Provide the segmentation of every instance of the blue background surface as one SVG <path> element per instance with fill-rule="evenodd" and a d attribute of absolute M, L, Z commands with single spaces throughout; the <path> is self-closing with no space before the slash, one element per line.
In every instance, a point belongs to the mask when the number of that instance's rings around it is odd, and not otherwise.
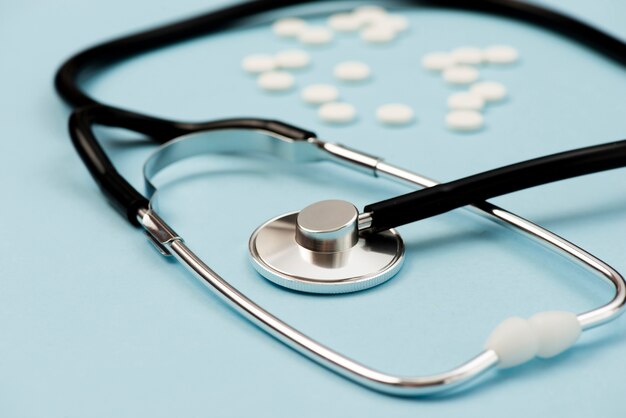
<path fill-rule="evenodd" d="M 585 334 L 575 348 L 557 358 L 489 375 L 482 384 L 448 398 L 398 399 L 366 390 L 321 368 L 273 340 L 236 315 L 174 263 L 167 263 L 107 205 L 73 150 L 66 132 L 67 110 L 52 90 L 52 77 L 58 65 L 73 52 L 109 37 L 228 3 L 224 1 L 27 1 L 0 4 L 0 176 L 2 183 L 0 262 L 0 417 L 266 417 L 427 416 L 431 417 L 622 416 L 626 369 L 626 322 L 624 318 Z M 617 65 L 568 40 L 523 24 L 463 12 L 410 10 L 411 31 L 391 47 L 367 48 L 356 38 L 340 36 L 332 47 L 312 49 L 314 67 L 296 74 L 298 84 L 331 80 L 331 66 L 345 58 L 362 59 L 371 64 L 375 78 L 366 86 L 341 88 L 342 96 L 359 107 L 360 119 L 347 128 L 320 125 L 314 109 L 301 104 L 297 92 L 275 96 L 262 94 L 238 66 L 246 53 L 279 51 L 295 44 L 274 37 L 266 24 L 206 37 L 135 58 L 109 70 L 90 82 L 89 91 L 103 101 L 165 117 L 197 120 L 244 115 L 279 118 L 317 131 L 322 138 L 353 146 L 434 178 L 446 180 L 544 154 L 624 138 L 626 123 L 626 74 Z M 588 273 L 514 234 L 460 211 L 401 228 L 409 252 L 404 270 L 388 284 L 367 292 L 335 297 L 319 297 L 283 292 L 257 276 L 245 259 L 249 232 L 266 219 L 325 198 L 342 198 L 363 205 L 407 190 L 326 164 L 303 168 L 259 160 L 230 158 L 199 158 L 172 171 L 177 178 L 163 184 L 162 213 L 214 269 L 263 306 L 325 344 L 381 370 L 403 374 L 427 374 L 447 369 L 475 355 L 494 326 L 506 317 L 556 309 L 585 311 L 609 300 L 611 289 Z M 496 199 L 495 203 L 537 222 L 591 251 L 618 269 L 626 272 L 626 173 L 623 169 L 554 184 Z M 487 128 L 478 134 L 458 135 L 444 129 L 445 100 L 451 89 L 418 65 L 423 53 L 470 44 L 483 46 L 502 42 L 518 47 L 523 58 L 516 67 L 482 70 L 482 77 L 504 82 L 511 92 L 509 102 L 486 110 Z M 549 2 L 626 39 L 626 3 L 617 0 Z M 141 188 L 141 163 L 152 148 L 124 131 L 100 130 L 120 170 Z M 414 106 L 418 121 L 407 128 L 380 128 L 372 115 L 377 105 L 393 100 Z M 319 6 L 298 11 L 319 12 Z"/>

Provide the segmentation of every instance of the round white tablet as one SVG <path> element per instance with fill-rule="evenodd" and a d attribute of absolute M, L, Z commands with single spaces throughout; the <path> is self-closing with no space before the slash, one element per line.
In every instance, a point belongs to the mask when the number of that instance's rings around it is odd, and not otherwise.
<path fill-rule="evenodd" d="M 356 17 L 362 24 L 366 24 L 373 23 L 381 18 L 387 16 L 387 11 L 382 7 L 375 5 L 363 5 L 365 6 L 356 7 L 353 12 Z"/>
<path fill-rule="evenodd" d="M 331 30 L 325 27 L 319 26 L 315 27 L 306 27 L 299 33 L 298 37 L 299 41 L 305 44 L 312 45 L 319 45 L 326 44 L 332 41 L 333 37 L 333 34 Z"/>
<path fill-rule="evenodd" d="M 392 41 L 396 35 L 396 31 L 390 26 L 382 24 L 377 24 L 369 26 L 365 28 L 361 31 L 361 39 L 369 43 L 386 43 Z"/>
<path fill-rule="evenodd" d="M 267 91 L 284 91 L 290 89 L 294 84 L 294 79 L 293 75 L 287 72 L 281 71 L 269 71 L 271 72 L 266 72 L 260 75 L 257 80 L 258 86 Z"/>
<path fill-rule="evenodd" d="M 339 96 L 338 90 L 335 86 L 327 84 L 314 84 L 306 87 L 302 90 L 301 95 L 302 99 L 307 103 L 314 104 L 321 104 L 336 101 Z"/>
<path fill-rule="evenodd" d="M 299 68 L 303 68 L 309 65 L 311 60 L 310 56 L 307 52 L 300 50 L 294 49 L 289 50 L 285 50 L 278 53 L 275 56 L 276 65 L 281 68 L 294 69 Z"/>
<path fill-rule="evenodd" d="M 452 55 L 446 52 L 432 52 L 423 56 L 422 61 L 422 66 L 429 70 L 439 71 L 453 66 L 455 63 Z"/>
<path fill-rule="evenodd" d="M 479 95 L 486 101 L 498 101 L 503 99 L 506 97 L 507 93 L 506 87 L 502 83 L 487 81 L 474 83 L 470 88 L 471 92 Z"/>
<path fill-rule="evenodd" d="M 484 57 L 483 51 L 476 47 L 461 47 L 453 50 L 451 54 L 455 62 L 459 64 L 473 64 L 471 65 L 479 64 L 483 61 Z"/>
<path fill-rule="evenodd" d="M 273 56 L 269 54 L 253 54 L 245 57 L 242 61 L 242 68 L 247 72 L 256 74 L 273 70 L 276 66 L 276 62 Z"/>
<path fill-rule="evenodd" d="M 389 26 L 397 32 L 406 31 L 409 27 L 409 22 L 407 18 L 401 15 L 397 14 L 389 14 L 379 21 L 377 21 L 377 24 L 381 24 Z"/>
<path fill-rule="evenodd" d="M 300 34 L 303 29 L 307 27 L 307 23 L 303 20 L 298 18 L 286 18 L 277 20 L 273 23 L 272 28 L 275 34 L 281 37 L 296 37 Z"/>
<path fill-rule="evenodd" d="M 469 110 L 455 110 L 450 112 L 446 116 L 446 124 L 450 129 L 460 131 L 474 131 L 483 127 L 484 119 L 480 112 Z"/>
<path fill-rule="evenodd" d="M 414 112 L 412 108 L 404 104 L 392 103 L 390 104 L 386 104 L 379 107 L 376 112 L 376 116 L 379 122 L 390 125 L 404 125 L 413 121 L 414 117 Z"/>
<path fill-rule="evenodd" d="M 322 105 L 318 110 L 318 114 L 321 119 L 326 122 L 336 124 L 341 124 L 348 123 L 354 120 L 356 116 L 356 109 L 351 105 L 347 103 L 335 102 L 331 102 Z"/>
<path fill-rule="evenodd" d="M 352 32 L 358 30 L 361 26 L 361 22 L 358 17 L 354 14 L 350 13 L 338 13 L 330 16 L 327 22 L 329 27 L 334 30 L 340 32 Z"/>
<path fill-rule="evenodd" d="M 484 106 L 484 100 L 482 96 L 476 93 L 468 92 L 459 92 L 453 94 L 448 97 L 447 103 L 449 108 L 455 110 L 481 110 Z"/>
<path fill-rule="evenodd" d="M 370 69 L 368 65 L 364 63 L 357 61 L 347 61 L 336 65 L 334 68 L 334 76 L 340 80 L 347 81 L 359 81 L 367 79 L 370 75 Z"/>
<path fill-rule="evenodd" d="M 509 64 L 515 62 L 519 58 L 519 54 L 517 50 L 511 46 L 503 45 L 495 45 L 485 49 L 483 54 L 485 58 L 489 63 L 502 64 Z"/>
<path fill-rule="evenodd" d="M 468 66 L 454 66 L 445 69 L 443 73 L 443 77 L 446 82 L 453 84 L 466 84 L 471 83 L 477 80 L 479 75 L 478 71 L 474 67 Z"/>

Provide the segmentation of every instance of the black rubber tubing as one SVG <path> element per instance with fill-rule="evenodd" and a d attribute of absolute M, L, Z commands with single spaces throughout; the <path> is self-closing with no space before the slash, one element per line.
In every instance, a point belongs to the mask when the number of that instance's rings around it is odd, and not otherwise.
<path fill-rule="evenodd" d="M 94 178 L 119 212 L 123 214 L 132 224 L 137 225 L 136 214 L 141 207 L 147 207 L 147 200 L 120 175 L 98 142 L 92 127 L 97 124 L 124 128 L 142 133 L 158 143 L 163 143 L 182 134 L 212 129 L 237 128 L 257 128 L 262 126 L 270 130 L 276 129 L 290 133 L 295 137 L 314 136 L 311 132 L 275 121 L 256 119 L 233 119 L 200 123 L 189 123 L 170 121 L 102 104 L 86 94 L 80 86 L 84 80 L 98 71 L 127 58 L 158 48 L 191 38 L 225 29 L 255 15 L 287 6 L 310 2 L 310 0 L 257 0 L 243 3 L 178 22 L 117 39 L 94 46 L 75 55 L 62 64 L 55 77 L 55 86 L 61 97 L 75 109 L 70 119 L 70 132 L 75 147 Z M 407 3 L 440 8 L 451 8 L 483 12 L 512 18 L 536 25 L 576 40 L 622 65 L 626 65 L 626 44 L 614 37 L 580 21 L 557 12 L 538 6 L 513 0 L 414 0 Z M 380 229 L 383 224 L 396 226 L 403 215 L 403 209 L 398 209 L 416 196 L 410 193 L 411 198 L 401 197 L 369 206 L 374 208 L 374 227 Z M 536 174 L 534 185 L 556 180 L 543 180 Z M 591 172 L 608 169 L 602 163 Z M 438 196 L 430 204 L 435 207 Z M 559 170 L 558 166 L 551 166 L 552 170 Z M 407 209 L 405 214 L 411 214 L 411 210 Z M 510 174 L 509 179 L 516 178 Z M 427 201 L 434 198 L 423 198 Z"/>
<path fill-rule="evenodd" d="M 116 210 L 126 217 L 131 224 L 139 226 L 137 215 L 140 209 L 148 207 L 148 200 L 125 180 L 119 173 L 97 140 L 92 128 L 93 124 L 120 127 L 144 134 L 161 144 L 170 139 L 191 133 L 220 129 L 251 129 L 268 131 L 297 141 L 315 137 L 314 133 L 280 122 L 271 120 L 248 118 L 218 120 L 204 123 L 181 123 L 142 115 L 102 105 L 89 105 L 73 111 L 69 121 L 70 136 L 77 151 L 93 177 Z"/>
<path fill-rule="evenodd" d="M 372 232 L 385 230 L 447 212 L 454 209 L 517 191 L 552 182 L 626 166 L 626 140 L 588 147 L 546 156 L 499 168 L 421 190 L 369 205 L 364 208 L 364 212 L 372 212 Z"/>

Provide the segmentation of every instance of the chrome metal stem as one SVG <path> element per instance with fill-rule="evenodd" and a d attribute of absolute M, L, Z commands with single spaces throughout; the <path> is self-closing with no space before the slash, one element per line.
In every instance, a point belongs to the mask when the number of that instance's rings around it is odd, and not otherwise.
<path fill-rule="evenodd" d="M 359 214 L 358 221 L 358 228 L 360 231 L 363 230 L 370 228 L 372 224 L 372 213 L 370 212 L 367 212 Z"/>

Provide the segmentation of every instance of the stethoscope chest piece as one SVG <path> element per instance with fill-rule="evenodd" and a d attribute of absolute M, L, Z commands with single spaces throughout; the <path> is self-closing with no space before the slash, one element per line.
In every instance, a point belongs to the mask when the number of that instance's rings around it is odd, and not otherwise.
<path fill-rule="evenodd" d="M 299 212 L 294 212 L 269 220 L 258 228 L 252 235 L 249 242 L 249 251 L 253 266 L 261 275 L 280 286 L 299 291 L 313 293 L 344 293 L 362 290 L 381 284 L 395 275 L 401 267 L 404 259 L 404 243 L 395 229 L 375 234 L 359 234 L 358 222 L 359 212 L 351 203 L 339 200 L 328 200 L 312 204 Z"/>

